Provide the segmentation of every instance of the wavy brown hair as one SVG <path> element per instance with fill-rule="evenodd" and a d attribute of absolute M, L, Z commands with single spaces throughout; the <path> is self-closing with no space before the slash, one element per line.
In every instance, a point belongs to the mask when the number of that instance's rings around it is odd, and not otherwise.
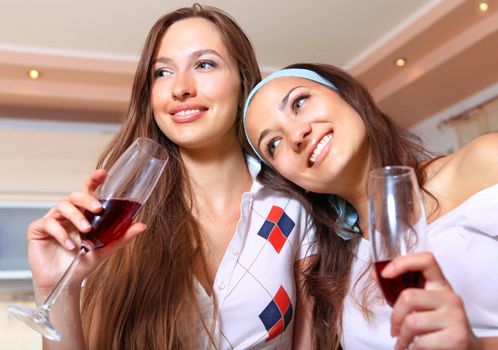
<path fill-rule="evenodd" d="M 314 302 L 313 313 L 313 346 L 318 349 L 340 349 L 340 335 L 342 331 L 343 304 L 350 284 L 350 274 L 354 256 L 360 239 L 360 234 L 348 241 L 343 240 L 335 233 L 339 228 L 336 224 L 337 214 L 331 210 L 329 195 L 308 192 L 284 178 L 274 170 L 263 164 L 263 169 L 259 176 L 260 181 L 267 186 L 276 190 L 287 192 L 299 198 L 310 214 L 315 225 L 318 251 L 315 260 L 306 272 L 305 283 L 306 292 L 311 296 Z M 406 165 L 414 168 L 420 187 L 427 193 L 423 186 L 425 182 L 424 172 L 419 160 L 432 158 L 430 154 L 424 149 L 419 138 L 405 130 L 400 129 L 375 104 L 370 94 L 360 82 L 344 71 L 332 65 L 320 64 L 294 64 L 285 68 L 301 68 L 314 71 L 335 85 L 338 93 L 344 101 L 354 108 L 364 122 L 371 155 L 369 168 L 391 165 Z M 365 314 L 369 314 L 368 305 L 362 305 Z M 366 298 L 361 299 L 366 302 Z"/>
<path fill-rule="evenodd" d="M 148 35 L 136 70 L 129 109 L 121 128 L 101 156 L 97 166 L 109 169 L 126 148 L 137 138 L 143 136 L 151 138 L 166 146 L 170 155 L 169 163 L 155 190 L 141 211 L 139 220 L 147 224 L 147 230 L 124 248 L 114 254 L 100 266 L 88 279 L 83 293 L 82 314 L 82 325 L 87 343 L 93 349 L 192 349 L 197 346 L 198 332 L 203 329 L 212 334 L 200 311 L 194 279 L 194 261 L 200 260 L 203 267 L 206 260 L 198 224 L 192 214 L 193 197 L 186 170 L 181 159 L 178 147 L 164 135 L 155 122 L 150 100 L 153 81 L 152 66 L 163 35 L 171 25 L 180 20 L 191 18 L 205 18 L 217 27 L 227 48 L 238 67 L 241 81 L 241 104 L 250 88 L 261 78 L 253 48 L 248 38 L 234 20 L 221 10 L 196 4 L 191 7 L 179 9 L 164 16 L 155 23 Z M 207 271 L 203 270 L 204 276 L 209 281 Z M 211 345 L 216 346 L 211 335 Z"/>

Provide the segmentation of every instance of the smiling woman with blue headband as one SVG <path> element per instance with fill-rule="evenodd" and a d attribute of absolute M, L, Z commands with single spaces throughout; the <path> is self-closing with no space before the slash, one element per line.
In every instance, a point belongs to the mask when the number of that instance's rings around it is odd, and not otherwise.
<path fill-rule="evenodd" d="M 496 349 L 498 345 L 498 278 L 493 270 L 498 264 L 498 220 L 494 214 L 498 208 L 498 134 L 486 135 L 474 141 L 453 155 L 431 158 L 414 135 L 400 129 L 376 106 L 368 92 L 360 83 L 343 71 L 330 65 L 297 64 L 279 71 L 267 77 L 252 90 L 245 104 L 243 124 L 250 147 L 264 165 L 259 178 L 269 186 L 298 194 L 310 211 L 317 229 L 318 257 L 307 273 L 306 286 L 313 299 L 314 347 L 322 349 L 334 349 L 341 345 L 345 349 L 404 349 L 411 345 L 415 349 Z M 367 229 L 367 175 L 371 169 L 387 165 L 405 165 L 413 168 L 422 191 L 429 224 L 426 233 L 430 252 L 412 254 L 394 259 L 382 272 L 383 278 L 392 278 L 408 271 L 421 271 L 426 280 L 425 289 L 405 289 L 391 309 L 383 300 L 369 273 L 371 260 Z"/>

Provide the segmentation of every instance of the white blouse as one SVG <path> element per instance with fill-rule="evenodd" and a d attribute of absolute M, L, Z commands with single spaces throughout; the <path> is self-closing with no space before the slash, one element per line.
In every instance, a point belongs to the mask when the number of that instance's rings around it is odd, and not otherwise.
<path fill-rule="evenodd" d="M 254 182 L 250 192 L 244 193 L 241 205 L 241 215 L 236 230 L 217 271 L 214 282 L 214 292 L 217 303 L 215 338 L 220 349 L 292 349 L 293 329 L 296 302 L 296 288 L 294 272 L 294 263 L 315 253 L 314 234 L 311 220 L 297 200 L 283 194 L 269 190 L 256 181 L 255 177 L 259 171 L 259 163 L 249 158 L 248 163 Z M 213 314 L 213 304 L 203 287 L 198 283 L 198 294 L 206 319 L 210 320 Z M 204 348 L 207 343 L 207 335 L 202 334 L 198 348 Z"/>

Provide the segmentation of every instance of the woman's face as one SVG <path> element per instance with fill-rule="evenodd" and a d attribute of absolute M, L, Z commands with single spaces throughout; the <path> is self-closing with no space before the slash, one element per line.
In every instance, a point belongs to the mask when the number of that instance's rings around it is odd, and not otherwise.
<path fill-rule="evenodd" d="M 333 90 L 321 84 L 306 79 L 293 77 L 281 77 L 269 82 L 258 91 L 251 102 L 247 114 L 247 131 L 251 142 L 266 161 L 282 175 L 306 190 L 322 193 L 340 193 L 347 190 L 347 186 L 353 176 L 364 172 L 368 164 L 368 150 L 365 126 L 358 113 Z"/>
<path fill-rule="evenodd" d="M 152 106 L 156 122 L 165 135 L 179 146 L 185 148 L 199 148 L 222 145 L 227 137 L 236 137 L 234 125 L 241 89 L 241 83 L 237 66 L 223 42 L 217 27 L 206 19 L 198 18 L 191 18 L 176 22 L 168 28 L 162 39 L 152 68 L 154 79 L 151 95 Z"/>

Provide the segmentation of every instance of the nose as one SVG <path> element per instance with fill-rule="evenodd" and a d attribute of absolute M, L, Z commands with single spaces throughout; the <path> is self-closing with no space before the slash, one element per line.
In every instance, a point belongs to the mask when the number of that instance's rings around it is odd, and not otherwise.
<path fill-rule="evenodd" d="M 196 91 L 195 82 L 193 78 L 189 72 L 178 71 L 175 75 L 173 84 L 172 89 L 172 95 L 173 99 L 182 101 L 189 97 L 196 96 Z"/>
<path fill-rule="evenodd" d="M 309 140 L 309 136 L 311 135 L 312 129 L 311 124 L 307 122 L 294 121 L 286 124 L 286 133 L 291 147 L 295 152 L 299 152 L 306 145 Z"/>

